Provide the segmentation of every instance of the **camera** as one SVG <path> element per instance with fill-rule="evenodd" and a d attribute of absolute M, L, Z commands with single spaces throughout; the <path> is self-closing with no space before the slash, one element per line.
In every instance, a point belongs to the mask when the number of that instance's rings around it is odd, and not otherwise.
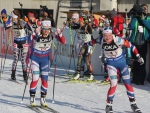
<path fill-rule="evenodd" d="M 44 6 L 40 5 L 40 7 L 43 11 L 47 12 L 48 10 L 47 6 Z"/>
<path fill-rule="evenodd" d="M 137 4 L 134 4 L 132 9 L 129 11 L 127 15 L 129 19 L 131 16 L 141 16 L 142 14 L 146 15 L 145 10 L 146 10 L 144 6 L 143 8 L 140 4 L 139 0 L 137 0 L 136 3 Z"/>

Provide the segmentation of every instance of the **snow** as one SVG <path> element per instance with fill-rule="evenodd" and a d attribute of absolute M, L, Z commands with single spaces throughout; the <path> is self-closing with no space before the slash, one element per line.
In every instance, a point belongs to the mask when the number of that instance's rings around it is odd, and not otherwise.
<path fill-rule="evenodd" d="M 48 93 L 46 99 L 49 106 L 58 111 L 61 113 L 105 113 L 106 99 L 107 92 L 109 88 L 109 85 L 100 86 L 99 84 L 93 83 L 84 84 L 82 83 L 70 83 L 64 82 L 62 81 L 66 81 L 68 77 L 64 76 L 62 76 L 62 74 L 66 74 L 66 70 L 59 67 L 57 67 L 56 76 L 55 92 L 54 103 L 52 103 L 53 91 L 53 74 L 54 68 L 51 68 L 51 72 L 50 74 L 48 84 L 49 82 Z M 23 103 L 21 103 L 24 89 L 25 88 L 25 84 L 23 81 L 21 65 L 20 60 L 18 63 L 16 75 L 17 81 L 18 81 L 23 84 L 21 85 L 11 81 L 10 79 L 11 71 L 12 59 L 7 59 L 6 62 L 4 74 L 2 76 L 0 82 L 0 113 L 36 113 L 25 106 L 27 105 L 25 104 L 29 104 L 29 90 L 30 84 L 27 85 L 26 91 L 24 96 Z M 113 104 L 113 107 L 114 113 L 132 113 L 126 92 L 125 86 L 121 83 L 120 83 L 117 88 Z M 150 104 L 149 102 L 150 98 L 150 85 L 148 84 L 143 85 L 145 86 L 139 85 L 133 85 L 135 91 L 136 101 L 139 108 L 141 109 L 142 113 L 150 113 L 150 108 L 149 110 Z M 40 87 L 41 81 L 39 80 L 36 96 L 36 103 L 40 105 Z M 96 76 L 94 77 L 98 80 L 102 80 L 104 78 L 101 76 Z M 47 111 L 41 110 L 45 113 L 49 113 Z M 31 82 L 31 79 L 29 79 L 29 83 Z"/>

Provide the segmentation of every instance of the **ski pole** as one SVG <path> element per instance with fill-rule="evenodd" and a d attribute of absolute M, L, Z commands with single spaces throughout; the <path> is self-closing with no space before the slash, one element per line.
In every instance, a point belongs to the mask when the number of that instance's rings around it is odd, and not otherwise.
<path fill-rule="evenodd" d="M 54 53 L 52 60 L 50 64 L 50 69 L 53 63 L 53 61 L 55 57 L 57 51 L 57 49 Z"/>
<path fill-rule="evenodd" d="M 23 8 L 22 10 L 23 3 L 22 5 L 19 1 L 20 6 L 21 6 L 22 15 L 24 18 Z"/>
<path fill-rule="evenodd" d="M 11 35 L 12 28 L 10 28 L 10 34 L 8 40 L 8 42 L 6 50 L 5 57 L 2 70 L 2 74 L 3 74 L 5 63 L 6 59 L 9 46 Z"/>
<path fill-rule="evenodd" d="M 54 75 L 53 88 L 53 96 L 52 103 L 54 103 L 54 96 L 55 86 L 55 82 L 56 70 L 56 64 L 57 54 L 56 52 L 55 62 L 54 71 Z M 56 51 L 57 53 L 57 50 Z"/>
<path fill-rule="evenodd" d="M 31 61 L 28 73 L 27 74 L 27 79 L 24 90 L 21 103 L 23 103 L 24 95 L 25 95 L 26 87 L 28 83 L 29 74 L 31 70 L 32 60 Z"/>
<path fill-rule="evenodd" d="M 3 40 L 3 46 L 1 52 L 1 68 L 0 75 L 0 79 L 1 81 L 2 68 L 2 64 L 4 55 L 5 49 L 5 38 L 6 34 L 5 29 L 4 27 L 4 33 L 3 37 L 4 35 Z"/>
<path fill-rule="evenodd" d="M 72 56 L 74 56 L 73 53 L 73 49 L 72 51 L 70 61 L 68 70 L 68 74 L 69 76 L 69 72 L 71 63 Z M 75 33 L 73 45 L 74 46 L 75 41 L 76 33 Z"/>

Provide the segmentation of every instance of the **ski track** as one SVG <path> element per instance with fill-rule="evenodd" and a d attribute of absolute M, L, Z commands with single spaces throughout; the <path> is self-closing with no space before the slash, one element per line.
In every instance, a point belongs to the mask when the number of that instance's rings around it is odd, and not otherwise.
<path fill-rule="evenodd" d="M 46 99 L 49 106 L 55 110 L 60 112 L 61 113 L 105 113 L 106 100 L 107 92 L 109 88 L 109 85 L 99 86 L 98 84 L 92 83 L 85 84 L 79 83 L 62 83 L 62 81 L 67 81 L 65 80 L 69 77 L 59 75 L 66 74 L 66 70 L 61 68 L 57 67 L 56 75 L 55 94 L 55 102 L 56 103 L 52 104 L 53 82 L 53 73 L 54 69 L 53 66 L 49 75 L 49 84 L 47 97 Z M 21 65 L 20 61 L 18 64 L 17 68 L 16 77 L 18 82 L 22 83 L 22 85 L 15 83 L 10 80 L 12 59 L 7 59 L 6 62 L 5 69 L 0 82 L 0 113 L 36 113 L 25 106 L 27 105 L 25 104 L 29 104 L 29 90 L 31 79 L 29 79 L 29 83 L 26 90 L 24 98 L 23 103 L 19 103 L 22 101 L 22 97 L 25 85 L 23 81 Z M 121 82 L 117 87 L 117 88 L 113 104 L 113 107 L 114 113 L 133 113 L 130 107 L 130 102 L 129 104 L 128 98 L 126 94 L 126 90 L 123 84 Z M 138 107 L 141 109 L 142 113 L 150 113 L 149 105 L 150 95 L 150 85 L 138 86 L 133 84 L 136 99 Z M 39 79 L 36 96 L 36 103 L 40 105 L 40 86 L 41 82 Z M 95 76 L 96 79 L 101 80 L 104 78 L 101 76 Z M 49 112 L 41 109 L 42 112 L 47 113 Z M 70 70 L 70 73 L 73 73 L 75 71 Z"/>

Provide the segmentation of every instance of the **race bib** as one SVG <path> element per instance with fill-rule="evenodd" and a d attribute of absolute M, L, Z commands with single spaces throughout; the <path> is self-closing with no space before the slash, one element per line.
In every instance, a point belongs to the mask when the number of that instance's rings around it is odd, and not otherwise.
<path fill-rule="evenodd" d="M 15 38 L 19 38 L 26 37 L 26 34 L 24 29 L 21 29 L 17 30 L 19 29 L 14 29 L 14 36 Z"/>
<path fill-rule="evenodd" d="M 84 43 L 86 43 L 90 41 L 91 41 L 91 35 L 89 34 L 79 34 L 79 39 L 84 41 Z"/>
<path fill-rule="evenodd" d="M 50 49 L 51 45 L 50 41 L 49 43 L 40 43 L 36 42 L 34 45 L 34 48 L 40 51 L 46 51 Z"/>

